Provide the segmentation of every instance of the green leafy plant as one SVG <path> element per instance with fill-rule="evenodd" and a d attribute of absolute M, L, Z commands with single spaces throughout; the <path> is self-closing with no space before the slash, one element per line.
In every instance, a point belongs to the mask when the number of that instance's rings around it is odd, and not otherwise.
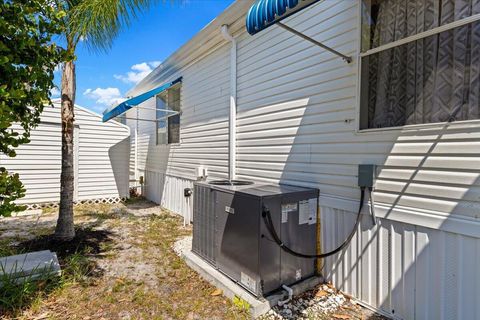
<path fill-rule="evenodd" d="M 95 266 L 92 262 L 87 256 L 89 250 L 85 250 L 81 252 L 76 252 L 66 258 L 63 264 L 63 272 L 62 279 L 63 283 L 73 283 L 88 284 L 88 276 L 92 273 Z"/>
<path fill-rule="evenodd" d="M 9 157 L 16 157 L 15 148 L 22 144 L 28 143 L 31 131 L 40 123 L 40 115 L 45 105 L 51 105 L 51 91 L 54 87 L 54 69 L 66 57 L 64 52 L 52 41 L 52 37 L 62 32 L 61 18 L 65 15 L 64 11 L 58 10 L 51 6 L 51 1 L 45 0 L 1 0 L 0 5 L 0 152 Z M 17 174 L 8 174 L 5 168 L 1 168 L 0 175 L 0 215 L 7 215 L 14 211 L 22 210 L 12 202 L 24 196 L 25 192 Z"/>
<path fill-rule="evenodd" d="M 25 190 L 19 178 L 19 174 L 9 174 L 4 167 L 0 167 L 0 216 L 10 216 L 12 212 L 16 212 L 24 210 L 25 208 L 24 206 L 20 206 L 15 204 L 13 201 L 24 196 L 25 194 Z"/>

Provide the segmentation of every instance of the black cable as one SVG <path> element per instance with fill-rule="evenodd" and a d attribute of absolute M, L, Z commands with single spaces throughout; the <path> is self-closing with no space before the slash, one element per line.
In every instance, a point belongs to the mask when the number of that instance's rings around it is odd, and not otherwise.
<path fill-rule="evenodd" d="M 361 189 L 361 196 L 359 208 L 356 221 L 354 226 L 351 232 L 344 242 L 340 246 L 333 250 L 322 254 L 318 254 L 310 255 L 297 252 L 291 249 L 284 244 L 279 237 L 275 230 L 271 216 L 269 209 L 264 209 L 262 216 L 267 229 L 275 242 L 279 245 L 281 249 L 290 254 L 298 257 L 305 258 L 324 258 L 333 255 L 337 253 L 346 247 L 350 242 L 356 232 L 357 229 L 360 222 L 364 199 L 365 193 L 365 189 L 363 186 Z"/>
<path fill-rule="evenodd" d="M 373 195 L 373 188 L 371 187 L 368 188 L 369 193 L 370 203 L 370 212 L 372 219 L 373 225 L 377 225 L 377 220 L 375 212 L 375 207 Z"/>

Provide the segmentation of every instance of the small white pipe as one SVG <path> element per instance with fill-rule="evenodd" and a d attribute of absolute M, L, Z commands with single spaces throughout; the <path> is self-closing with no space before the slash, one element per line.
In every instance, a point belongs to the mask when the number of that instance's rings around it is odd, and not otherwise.
<path fill-rule="evenodd" d="M 221 30 L 221 34 L 226 40 L 231 42 L 230 63 L 230 102 L 229 125 L 229 179 L 232 180 L 236 178 L 236 110 L 236 106 L 237 84 L 236 85 L 237 77 L 237 43 L 235 39 L 228 31 L 228 25 L 222 25 Z"/>
<path fill-rule="evenodd" d="M 139 112 L 137 108 L 136 113 L 135 129 L 134 146 L 134 173 L 135 185 L 137 185 L 138 177 L 138 131 L 138 114 Z"/>
<path fill-rule="evenodd" d="M 288 293 L 288 297 L 287 299 L 278 301 L 278 306 L 282 306 L 290 301 L 292 301 L 291 300 L 293 296 L 293 289 L 285 285 L 282 285 L 282 288 Z"/>

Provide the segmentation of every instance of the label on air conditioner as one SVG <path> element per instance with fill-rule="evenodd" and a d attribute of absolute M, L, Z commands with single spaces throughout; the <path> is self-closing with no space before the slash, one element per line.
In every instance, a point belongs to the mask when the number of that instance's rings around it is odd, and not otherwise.
<path fill-rule="evenodd" d="M 288 222 L 288 214 L 291 212 L 296 212 L 297 210 L 297 203 L 295 202 L 296 203 L 292 203 L 282 204 L 281 207 L 282 215 L 281 219 L 281 223 L 285 223 Z"/>
<path fill-rule="evenodd" d="M 311 198 L 313 199 L 309 199 L 309 219 L 308 223 L 311 225 L 312 224 L 316 224 L 317 220 L 318 201 L 317 198 Z"/>
<path fill-rule="evenodd" d="M 247 275 L 245 273 L 241 272 L 240 282 L 247 288 L 255 292 L 256 290 L 256 281 Z"/>
<path fill-rule="evenodd" d="M 299 201 L 299 225 L 303 224 L 307 224 L 309 221 L 310 214 L 309 207 L 309 200 L 301 200 L 303 201 Z"/>
<path fill-rule="evenodd" d="M 315 224 L 316 222 L 317 206 L 317 200 L 316 198 L 312 198 L 312 199 L 300 201 L 299 204 L 299 225 L 304 224 Z"/>
<path fill-rule="evenodd" d="M 301 280 L 302 276 L 301 269 L 297 269 L 295 273 L 295 277 L 296 281 Z"/>

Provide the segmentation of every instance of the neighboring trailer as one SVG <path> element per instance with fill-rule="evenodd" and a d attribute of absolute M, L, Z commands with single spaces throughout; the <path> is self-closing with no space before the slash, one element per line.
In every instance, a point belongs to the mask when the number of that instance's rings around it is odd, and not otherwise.
<path fill-rule="evenodd" d="M 129 138 L 130 132 L 128 127 L 117 122 L 102 123 L 100 115 L 75 105 L 74 154 L 74 170 L 75 174 L 74 187 L 74 201 L 79 202 L 85 201 L 104 202 L 112 203 L 128 196 L 128 171 L 130 142 Z M 17 202 L 21 204 L 27 204 L 31 209 L 43 206 L 54 206 L 58 203 L 60 194 L 61 152 L 61 133 L 60 102 L 54 101 L 54 107 L 45 107 L 39 126 L 31 132 L 30 143 L 23 145 L 16 149 L 17 156 L 11 159 L 0 154 L 0 166 L 5 167 L 8 171 L 18 173 L 26 189 L 26 196 Z"/>
<path fill-rule="evenodd" d="M 159 124 L 159 134 L 155 122 L 127 120 L 132 132 L 132 141 L 137 143 L 132 161 L 136 177 L 145 176 L 145 196 L 190 219 L 192 208 L 192 197 L 184 197 L 184 188 L 193 188 L 193 182 L 207 170 L 210 178 L 236 178 L 319 188 L 323 251 L 330 251 L 342 242 L 354 224 L 360 193 L 357 183 L 358 164 L 377 164 L 375 207 L 380 224 L 374 227 L 365 207 L 365 215 L 351 244 L 342 254 L 326 259 L 322 273 L 338 287 L 369 305 L 390 315 L 407 319 L 479 319 L 480 267 L 480 121 L 476 119 L 450 122 L 439 120 L 432 123 L 363 130 L 365 117 L 360 111 L 362 92 L 360 84 L 369 84 L 369 80 L 360 76 L 360 59 L 370 54 L 361 50 L 361 13 L 367 0 L 322 1 L 284 20 L 286 24 L 354 59 L 349 63 L 275 25 L 251 37 L 245 30 L 245 15 L 252 2 L 245 0 L 236 2 L 157 68 L 128 94 L 133 97 L 181 77 L 180 93 L 179 142 L 159 145 L 156 136 L 170 130 L 169 124 Z M 151 99 L 125 113 L 128 118 L 156 120 L 155 99 Z M 477 81 L 478 63 L 462 69 L 457 60 L 454 73 L 436 82 L 454 79 L 459 70 L 469 72 L 473 81 Z M 233 45 L 222 36 L 221 25 L 226 25 L 236 41 Z M 433 61 L 427 57 L 404 66 L 424 66 Z M 425 77 L 426 85 L 414 88 L 419 96 L 429 85 Z M 446 87 L 434 96 L 440 98 L 450 90 Z M 480 87 L 472 87 L 469 93 L 477 94 Z M 232 103 L 234 108 L 233 119 L 229 122 Z M 460 9 L 458 15 L 471 11 Z M 449 35 L 463 33 L 449 30 Z M 399 47 L 397 52 L 411 52 Z M 478 58 L 478 50 L 470 56 Z M 425 12 L 420 7 L 413 12 Z"/>

